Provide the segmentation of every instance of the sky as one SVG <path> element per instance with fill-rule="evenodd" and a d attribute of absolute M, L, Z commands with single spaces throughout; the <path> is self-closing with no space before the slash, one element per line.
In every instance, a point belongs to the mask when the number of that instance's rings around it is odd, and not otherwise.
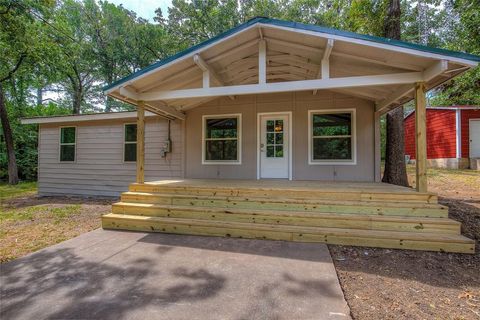
<path fill-rule="evenodd" d="M 150 21 L 153 22 L 153 18 L 155 15 L 155 10 L 160 7 L 162 10 L 163 16 L 165 17 L 169 14 L 167 9 L 171 4 L 172 0 L 106 0 L 109 2 L 118 5 L 122 4 L 125 9 L 131 10 L 137 13 L 137 15 Z"/>

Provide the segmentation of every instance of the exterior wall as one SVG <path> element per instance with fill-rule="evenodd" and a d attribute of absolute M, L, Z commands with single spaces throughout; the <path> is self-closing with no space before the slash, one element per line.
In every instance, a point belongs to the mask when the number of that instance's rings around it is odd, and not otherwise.
<path fill-rule="evenodd" d="M 38 183 L 40 195 L 53 195 L 57 194 L 66 195 L 99 196 L 117 196 L 128 189 L 128 185 L 136 180 L 136 164 L 123 162 L 124 123 L 135 123 L 135 118 L 122 120 L 96 121 L 54 124 L 41 124 L 39 131 L 39 146 Z M 183 121 L 171 121 L 172 153 L 167 154 L 167 158 L 161 158 L 160 149 L 167 136 L 168 123 L 165 119 L 158 117 L 147 117 L 145 139 L 146 146 L 145 163 L 145 175 L 146 181 L 164 178 L 183 177 Z M 75 163 L 59 162 L 59 135 L 61 126 L 77 126 L 76 153 L 76 159 Z"/>
<path fill-rule="evenodd" d="M 435 159 L 456 158 L 456 114 L 455 110 L 437 110 L 427 109 L 427 159 Z M 411 159 L 415 159 L 415 153 L 416 149 L 415 144 L 415 114 L 413 113 L 404 120 L 405 148 L 405 154 L 410 156 Z"/>
<path fill-rule="evenodd" d="M 233 101 L 228 98 L 220 98 L 188 111 L 186 121 L 186 155 L 185 174 L 186 178 L 257 179 L 257 113 L 291 111 L 292 115 L 291 133 L 293 134 L 293 170 L 292 175 L 294 180 L 319 180 L 368 181 L 374 181 L 374 106 L 372 102 L 328 91 L 320 91 L 314 96 L 311 91 L 303 92 L 242 96 L 237 97 Z M 357 165 L 308 165 L 308 110 L 339 109 L 356 108 Z M 238 165 L 211 165 L 202 165 L 202 115 L 231 114 L 242 113 L 242 163 Z"/>
<path fill-rule="evenodd" d="M 476 109 L 478 110 L 461 110 L 461 130 L 462 152 L 462 157 L 465 158 L 469 158 L 470 156 L 470 150 L 469 125 L 470 119 L 480 119 L 480 109 Z"/>

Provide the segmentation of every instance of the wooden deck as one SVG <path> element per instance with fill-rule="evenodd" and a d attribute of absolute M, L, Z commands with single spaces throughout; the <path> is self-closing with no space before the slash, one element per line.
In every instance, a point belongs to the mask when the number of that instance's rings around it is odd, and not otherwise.
<path fill-rule="evenodd" d="M 474 253 L 474 241 L 460 235 L 460 223 L 448 218 L 448 209 L 439 204 L 436 194 L 418 192 L 413 189 L 381 183 L 334 182 L 271 180 L 217 180 L 192 179 L 188 180 L 164 180 L 131 185 L 128 192 L 122 193 L 121 201 L 112 205 L 112 212 L 102 217 L 103 228 L 187 234 L 327 243 L 392 248 L 470 253 Z"/>

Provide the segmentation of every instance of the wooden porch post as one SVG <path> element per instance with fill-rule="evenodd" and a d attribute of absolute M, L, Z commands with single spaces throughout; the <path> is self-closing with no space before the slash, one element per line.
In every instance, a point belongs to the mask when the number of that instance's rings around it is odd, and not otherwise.
<path fill-rule="evenodd" d="M 144 183 L 144 171 L 145 149 L 145 138 L 144 140 L 145 132 L 145 115 L 144 102 L 140 100 L 137 105 L 137 148 L 136 153 L 137 151 L 136 164 L 136 183 Z"/>
<path fill-rule="evenodd" d="M 426 113 L 425 82 L 419 82 L 415 84 L 415 124 L 416 160 L 416 188 L 418 192 L 427 192 L 426 160 L 427 156 L 426 139 Z"/>

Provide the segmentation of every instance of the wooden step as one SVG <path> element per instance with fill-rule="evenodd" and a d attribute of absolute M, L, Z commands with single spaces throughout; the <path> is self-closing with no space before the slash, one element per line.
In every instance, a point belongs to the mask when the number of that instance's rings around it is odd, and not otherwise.
<path fill-rule="evenodd" d="M 207 186 L 209 187 L 192 185 L 182 186 L 174 186 L 166 184 L 135 184 L 130 184 L 129 191 L 133 192 L 137 192 L 192 195 L 198 196 L 251 197 L 304 199 L 331 200 L 372 201 L 416 202 L 425 203 L 438 203 L 438 199 L 437 195 L 430 193 L 421 193 L 413 191 L 404 191 L 388 192 L 370 188 L 359 189 L 351 188 L 323 188 L 279 187 L 276 188 L 270 187 L 253 186 L 249 187 L 233 186 L 229 187 L 221 186 Z"/>
<path fill-rule="evenodd" d="M 202 219 L 235 222 L 293 225 L 344 228 L 351 228 L 371 230 L 386 230 L 412 232 L 427 232 L 447 234 L 460 234 L 461 223 L 447 218 L 427 218 L 392 216 L 345 214 L 317 212 L 241 209 L 229 209 L 210 207 L 203 208 L 199 207 L 166 205 L 119 202 L 112 205 L 112 213 L 121 214 L 189 219 Z"/>
<path fill-rule="evenodd" d="M 278 198 L 247 197 L 225 196 L 197 196 L 178 194 L 169 194 L 138 192 L 126 192 L 121 194 L 121 201 L 125 202 L 155 204 L 163 204 L 183 206 L 229 208 L 280 210 L 323 212 L 350 214 L 385 215 L 427 217 L 435 217 L 444 218 L 448 217 L 448 211 L 446 207 L 438 204 L 423 203 L 387 202 L 362 202 L 346 200 L 324 200 L 302 199 Z"/>
<path fill-rule="evenodd" d="M 183 219 L 130 215 L 110 213 L 102 217 L 102 226 L 106 229 L 115 229 L 145 231 L 198 235 L 235 237 L 308 242 L 318 242 L 336 244 L 406 249 L 453 252 L 474 253 L 474 241 L 460 235 L 442 235 L 431 233 L 421 233 L 369 230 L 296 226 L 261 224 L 189 219 Z"/>

